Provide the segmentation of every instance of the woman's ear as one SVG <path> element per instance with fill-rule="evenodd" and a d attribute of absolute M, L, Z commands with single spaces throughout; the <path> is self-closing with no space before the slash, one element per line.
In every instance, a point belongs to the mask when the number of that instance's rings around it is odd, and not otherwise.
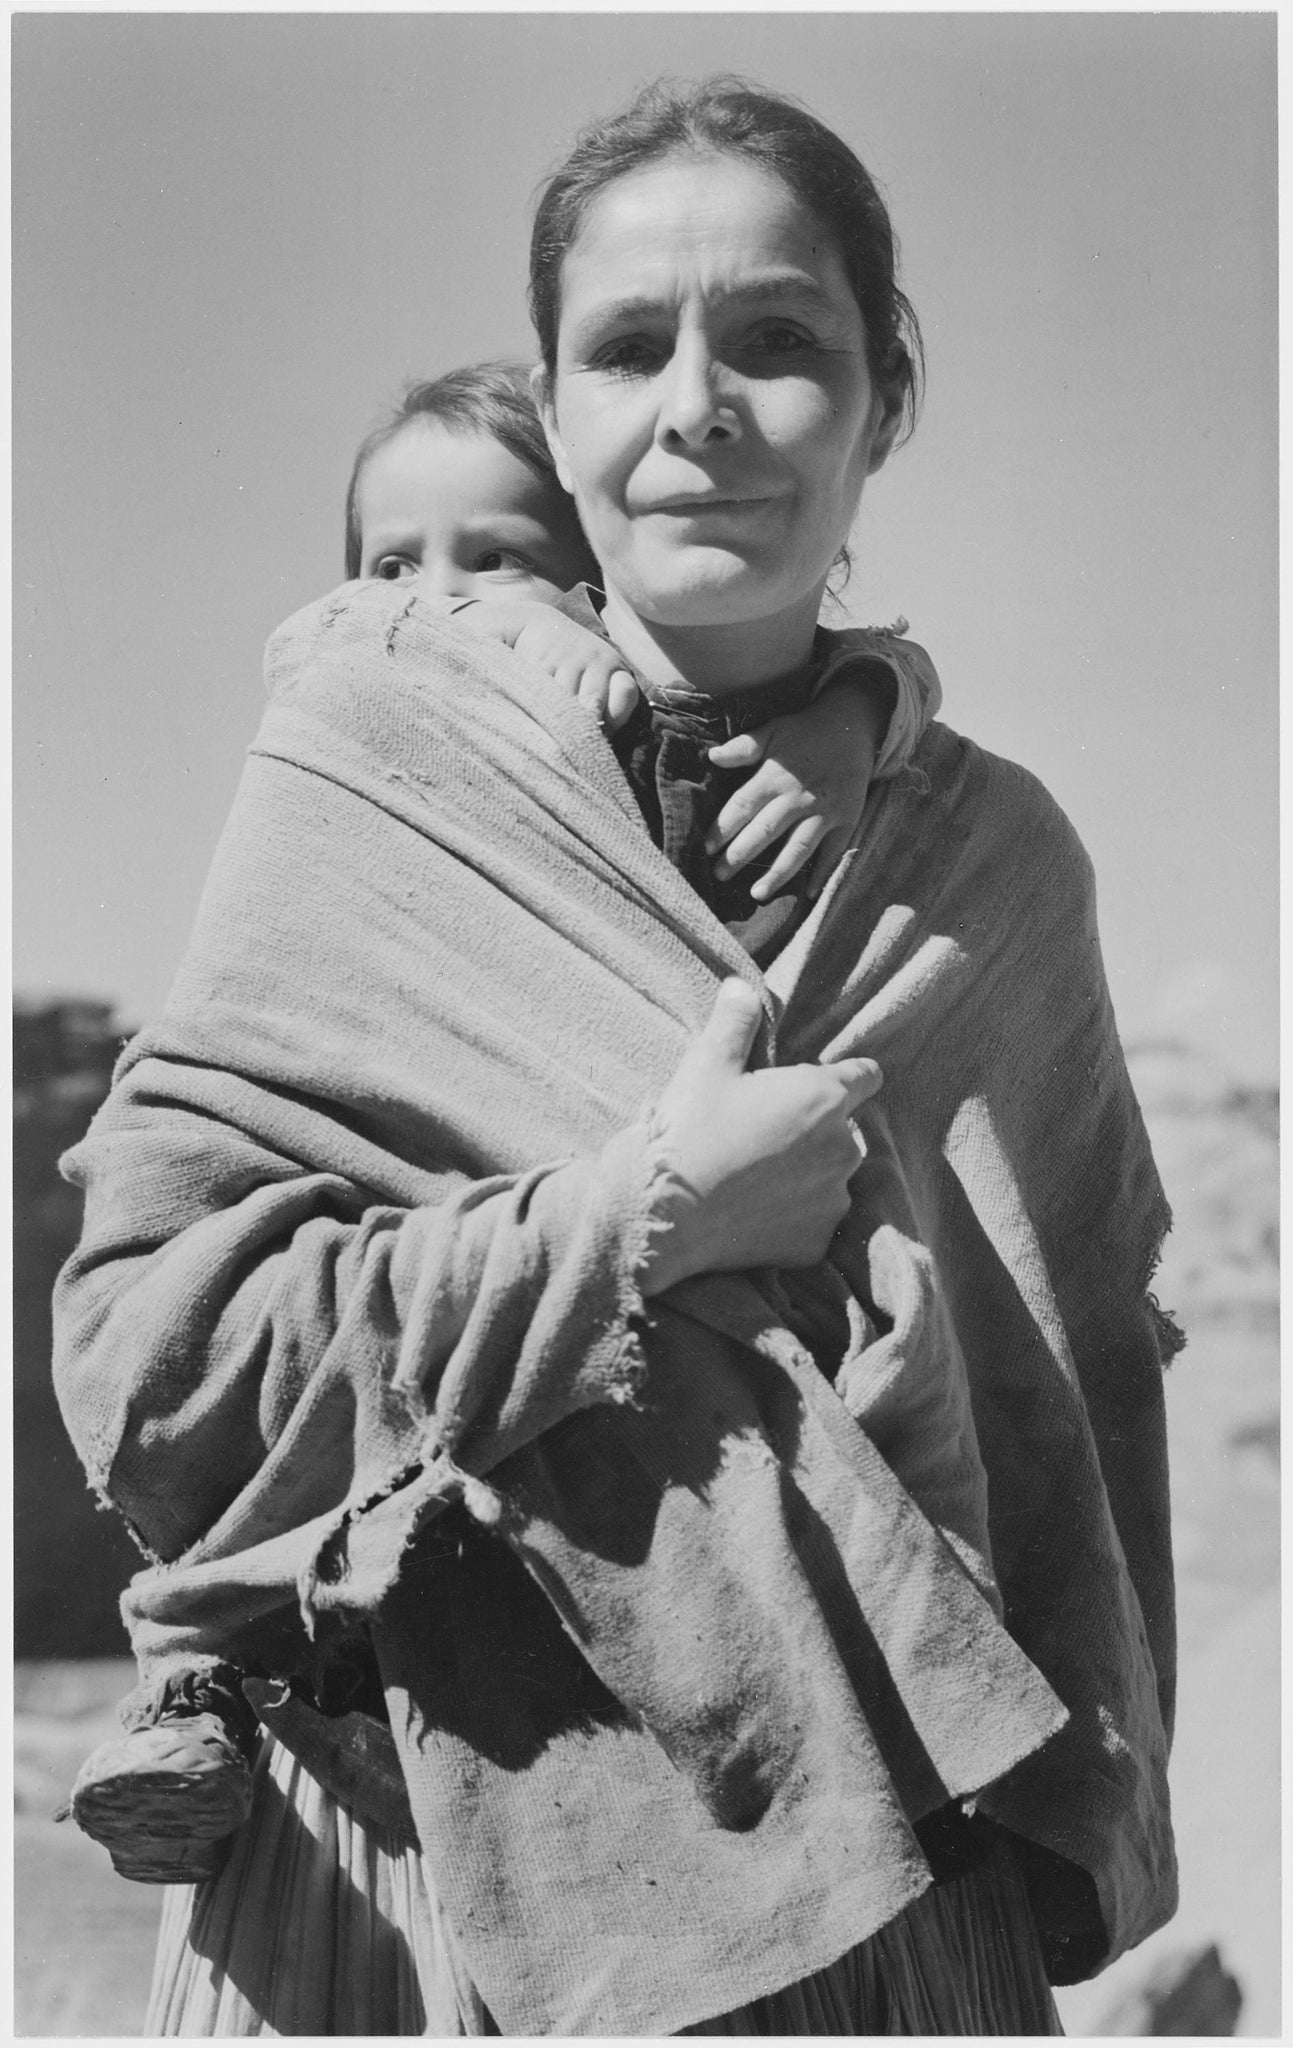
<path fill-rule="evenodd" d="M 873 401 L 874 421 L 866 474 L 874 475 L 884 464 L 895 443 L 903 417 L 903 392 L 896 384 L 877 388 Z"/>
<path fill-rule="evenodd" d="M 530 374 L 531 389 L 559 481 L 567 493 L 573 494 L 572 479 L 563 444 L 557 426 L 551 379 L 545 366 L 541 363 L 533 368 Z"/>

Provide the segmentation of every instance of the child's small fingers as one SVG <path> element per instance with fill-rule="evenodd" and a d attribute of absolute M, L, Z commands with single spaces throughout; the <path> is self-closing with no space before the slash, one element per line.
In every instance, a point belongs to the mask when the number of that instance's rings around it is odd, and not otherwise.
<path fill-rule="evenodd" d="M 772 866 L 752 885 L 751 894 L 758 902 L 768 900 L 790 882 L 812 855 L 826 829 L 821 818 L 808 818 L 797 826 L 790 834 Z"/>
<path fill-rule="evenodd" d="M 801 794 L 776 798 L 762 807 L 756 817 L 730 840 L 714 863 L 714 872 L 719 879 L 728 879 L 755 859 L 765 854 L 774 843 L 805 817 L 806 798 Z"/>
<path fill-rule="evenodd" d="M 767 745 L 767 729 L 739 734 L 708 749 L 708 759 L 721 768 L 736 769 L 755 765 L 763 759 Z"/>
<path fill-rule="evenodd" d="M 712 857 L 744 830 L 773 802 L 789 793 L 777 788 L 774 776 L 766 763 L 729 798 L 706 834 L 705 849 Z"/>
<path fill-rule="evenodd" d="M 573 698 L 580 695 L 584 671 L 581 663 L 573 659 L 553 661 L 541 664 L 562 693 Z"/>
<path fill-rule="evenodd" d="M 618 730 L 630 717 L 637 705 L 641 694 L 638 686 L 632 675 L 622 669 L 615 669 L 609 679 L 606 709 L 606 721 L 608 729 L 612 731 Z"/>
<path fill-rule="evenodd" d="M 604 716 L 609 685 L 609 674 L 603 664 L 597 662 L 583 665 L 578 684 L 577 693 L 580 701 L 600 719 Z"/>

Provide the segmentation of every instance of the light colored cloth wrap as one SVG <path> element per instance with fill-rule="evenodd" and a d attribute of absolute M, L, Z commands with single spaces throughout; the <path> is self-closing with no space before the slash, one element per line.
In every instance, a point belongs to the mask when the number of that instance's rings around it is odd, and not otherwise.
<path fill-rule="evenodd" d="M 473 1977 L 506 2032 L 673 2032 L 822 1968 L 897 1915 L 929 1882 L 909 1821 L 960 1792 L 1093 1873 L 1110 1954 L 1162 1923 L 1175 1899 L 1164 1769 L 1172 1667 L 1160 1361 L 1146 1289 L 1166 1215 L 1107 1009 L 1085 857 L 1036 782 L 938 727 L 868 812 L 859 843 L 769 976 L 767 1055 L 790 1061 L 865 1049 L 885 1066 L 851 1218 L 808 1292 L 840 1294 L 854 1337 L 833 1391 L 788 1327 L 795 1319 L 773 1276 L 693 1281 L 643 1315 L 636 1288 L 655 1164 L 640 1107 L 663 1085 L 726 972 L 760 983 L 747 957 L 656 851 L 594 722 L 505 651 L 482 646 L 393 589 L 367 585 L 310 609 L 270 644 L 273 693 L 166 1017 L 123 1055 L 112 1097 L 70 1164 L 87 1189 L 86 1233 L 58 1296 L 59 1395 L 90 1474 L 169 1564 L 135 1582 L 130 1614 L 145 1650 L 231 1653 L 279 1670 L 308 1662 L 296 1603 L 323 1640 L 336 1616 L 370 1614 L 420 1835 Z M 454 1499 L 496 1530 L 477 1583 L 436 1547 L 434 1511 Z"/>

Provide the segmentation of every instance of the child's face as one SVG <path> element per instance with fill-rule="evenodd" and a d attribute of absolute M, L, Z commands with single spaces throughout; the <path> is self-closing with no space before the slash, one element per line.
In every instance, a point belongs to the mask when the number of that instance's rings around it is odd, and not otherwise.
<path fill-rule="evenodd" d="M 556 483 L 548 484 L 508 450 L 484 433 L 463 433 L 427 418 L 414 418 L 374 453 L 361 472 L 356 499 L 361 541 L 361 576 L 416 581 L 428 595 L 455 597 L 523 597 L 547 603 L 596 572 L 569 499 Z"/>

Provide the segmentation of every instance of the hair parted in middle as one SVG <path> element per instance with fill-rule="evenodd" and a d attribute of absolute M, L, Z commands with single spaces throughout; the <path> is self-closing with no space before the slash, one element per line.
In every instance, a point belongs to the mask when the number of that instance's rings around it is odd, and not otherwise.
<path fill-rule="evenodd" d="M 901 395 L 907 434 L 914 426 L 923 375 L 923 347 L 915 311 L 897 283 L 897 245 L 886 205 L 869 173 L 849 146 L 800 104 L 733 76 L 720 75 L 687 85 L 660 80 L 644 88 L 624 110 L 585 128 L 540 193 L 531 241 L 529 300 L 544 369 L 551 378 L 556 369 L 562 265 L 596 196 L 618 179 L 649 164 L 679 154 L 736 156 L 779 178 L 835 239 L 864 322 L 872 380 Z"/>

